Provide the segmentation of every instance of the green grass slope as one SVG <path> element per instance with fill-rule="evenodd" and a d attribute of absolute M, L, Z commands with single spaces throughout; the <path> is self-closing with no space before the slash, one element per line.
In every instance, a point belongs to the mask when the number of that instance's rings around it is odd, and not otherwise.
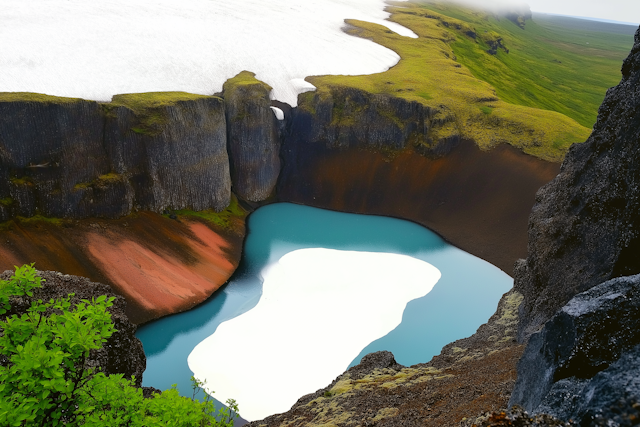
<path fill-rule="evenodd" d="M 318 88 L 317 94 L 321 96 L 336 87 L 352 87 L 378 94 L 386 94 L 418 102 L 438 110 L 446 119 L 436 133 L 440 139 L 455 134 L 474 139 L 482 149 L 489 149 L 500 143 L 508 143 L 531 155 L 559 163 L 571 144 L 584 141 L 588 136 L 607 88 L 619 83 L 621 62 L 633 41 L 626 35 L 590 35 L 600 41 L 590 48 L 583 49 L 576 44 L 579 36 L 569 28 L 563 35 L 529 20 L 523 29 L 507 18 L 497 18 L 486 13 L 442 3 L 404 2 L 388 8 L 392 15 L 390 19 L 413 30 L 420 38 L 414 39 L 400 36 L 381 26 L 359 21 L 348 20 L 348 33 L 374 41 L 397 52 L 401 58 L 399 63 L 386 72 L 367 76 L 315 76 L 307 79 Z"/>
<path fill-rule="evenodd" d="M 457 36 L 452 48 L 461 63 L 470 69 L 474 76 L 491 84 L 500 98 L 510 103 L 560 112 L 574 119 L 585 127 L 591 128 L 595 122 L 598 108 L 604 97 L 606 90 L 619 82 L 621 64 L 633 45 L 633 27 L 629 26 L 592 22 L 573 18 L 539 14 L 535 14 L 533 20 L 528 20 L 523 30 L 507 20 L 442 3 L 427 3 L 423 7 L 464 21 L 475 28 L 478 35 L 498 32 L 509 51 L 499 50 L 496 55 L 489 55 L 484 51 L 489 48 L 481 39 L 477 42 L 467 37 Z"/>

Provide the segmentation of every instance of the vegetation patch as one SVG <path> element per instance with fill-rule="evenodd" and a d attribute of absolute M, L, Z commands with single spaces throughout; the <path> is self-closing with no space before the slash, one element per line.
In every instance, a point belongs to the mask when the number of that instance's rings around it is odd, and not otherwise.
<path fill-rule="evenodd" d="M 0 92 L 0 102 L 17 102 L 40 103 L 65 104 L 79 102 L 84 100 L 77 98 L 72 98 L 52 96 L 43 94 L 27 92 Z"/>
<path fill-rule="evenodd" d="M 30 225 L 38 225 L 47 224 L 57 226 L 62 226 L 70 221 L 60 218 L 47 217 L 41 215 L 37 215 L 28 218 L 20 216 L 16 216 L 16 221 L 21 224 Z"/>
<path fill-rule="evenodd" d="M 12 205 L 14 201 L 11 197 L 0 198 L 0 205 L 7 206 L 7 207 Z"/>
<path fill-rule="evenodd" d="M 178 427 L 207 426 L 231 427 L 237 415 L 237 406 L 233 400 L 226 402 L 231 409 L 221 408 L 216 414 L 212 400 L 207 394 L 202 402 L 195 400 L 195 395 L 205 385 L 193 377 L 194 399 L 180 397 L 176 388 L 154 394 L 153 398 L 144 399 L 142 389 L 134 387 L 134 378 L 124 378 L 122 374 L 107 374 L 87 363 L 93 351 L 101 349 L 107 340 L 116 332 L 109 309 L 116 297 L 99 296 L 73 304 L 72 295 L 48 301 L 34 298 L 34 290 L 42 287 L 42 280 L 31 264 L 16 268 L 15 275 L 8 280 L 0 280 L 0 355 L 4 362 L 0 367 L 0 426 L 40 425 L 45 426 L 154 426 L 169 425 Z M 30 301 L 30 307 L 22 313 L 14 314 L 10 311 L 16 299 Z"/>
<path fill-rule="evenodd" d="M 228 207 L 219 213 L 213 210 L 196 211 L 188 210 L 178 210 L 173 213 L 179 217 L 189 217 L 202 219 L 216 226 L 226 230 L 231 230 L 235 229 L 236 219 L 244 219 L 248 213 L 240 206 L 236 197 L 232 195 L 231 201 Z"/>
<path fill-rule="evenodd" d="M 34 181 L 30 178 L 32 177 L 24 176 L 20 178 L 14 178 L 16 177 L 11 178 L 10 181 L 11 183 L 17 186 L 32 186 Z"/>
<path fill-rule="evenodd" d="M 90 188 L 97 187 L 103 188 L 118 182 L 123 182 L 125 177 L 121 174 L 111 173 L 101 175 L 92 181 L 90 182 L 84 182 L 78 183 L 74 186 L 74 190 L 82 190 Z"/>
<path fill-rule="evenodd" d="M 549 21 L 542 15 L 535 15 L 533 20 L 527 20 L 523 30 L 507 19 L 479 13 L 473 10 L 441 2 L 429 2 L 425 7 L 463 20 L 473 26 L 485 43 L 501 39 L 509 48 L 508 52 L 498 52 L 495 56 L 485 54 L 473 40 L 458 35 L 452 47 L 460 63 L 467 67 L 476 77 L 491 84 L 500 98 L 509 103 L 560 112 L 590 129 L 595 122 L 598 109 L 608 88 L 617 85 L 620 79 L 620 65 L 633 45 L 633 35 L 573 28 L 569 21 L 565 25 L 555 20 Z"/>

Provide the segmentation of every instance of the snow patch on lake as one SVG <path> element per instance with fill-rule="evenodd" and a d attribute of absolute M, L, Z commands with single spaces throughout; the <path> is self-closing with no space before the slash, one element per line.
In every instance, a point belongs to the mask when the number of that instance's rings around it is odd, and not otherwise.
<path fill-rule="evenodd" d="M 2 0 L 0 10 L 0 92 L 23 91 L 107 101 L 115 94 L 156 91 L 183 91 L 200 94 L 211 94 L 221 91 L 224 82 L 244 69 L 255 72 L 258 78 L 273 86 L 272 98 L 296 106 L 298 93 L 314 89 L 304 78 L 311 75 L 335 74 L 354 75 L 382 72 L 396 64 L 400 58 L 396 53 L 370 41 L 347 35 L 341 30 L 345 19 L 357 19 L 381 24 L 403 36 L 418 37 L 411 31 L 387 20 L 384 0 L 179 0 Z"/>
<path fill-rule="evenodd" d="M 369 343 L 387 334 L 400 324 L 407 303 L 430 292 L 441 276 L 440 271 L 428 263 L 405 255 L 347 251 L 316 248 L 292 251 L 263 270 L 263 293 L 256 307 L 244 314 L 221 324 L 214 334 L 197 345 L 188 358 L 188 365 L 198 379 L 205 380 L 221 402 L 231 397 L 237 400 L 242 418 L 252 420 L 287 411 L 302 396 L 329 385 Z M 232 351 L 228 344 L 237 341 L 240 336 L 243 346 L 240 351 Z"/>

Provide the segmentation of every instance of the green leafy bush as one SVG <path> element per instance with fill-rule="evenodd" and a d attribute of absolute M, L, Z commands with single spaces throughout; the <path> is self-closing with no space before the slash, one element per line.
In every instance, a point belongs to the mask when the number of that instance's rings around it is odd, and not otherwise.
<path fill-rule="evenodd" d="M 0 322 L 0 426 L 38 425 L 43 426 L 210 426 L 230 427 L 237 416 L 237 406 L 233 400 L 228 401 L 229 407 L 221 409 L 216 416 L 213 402 L 208 395 L 203 402 L 180 396 L 175 386 L 150 399 L 144 399 L 141 389 L 134 387 L 132 379 L 123 378 L 123 375 L 108 375 L 87 366 L 90 351 L 99 349 L 115 331 L 108 308 L 112 306 L 114 298 L 100 297 L 71 306 L 70 297 L 50 301 L 34 300 L 26 313 L 10 315 Z M 11 297 L 33 297 L 33 289 L 41 286 L 41 279 L 31 264 L 16 268 L 14 277 L 6 281 L 0 281 L 0 315 L 6 315 L 11 307 Z M 194 385 L 194 394 L 204 387 L 203 383 L 192 378 Z"/>

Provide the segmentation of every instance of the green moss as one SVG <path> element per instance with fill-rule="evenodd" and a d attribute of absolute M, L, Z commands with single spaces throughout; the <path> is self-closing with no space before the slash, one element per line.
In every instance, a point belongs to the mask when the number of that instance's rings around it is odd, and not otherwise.
<path fill-rule="evenodd" d="M 254 73 L 247 71 L 242 71 L 234 77 L 229 79 L 224 83 L 223 88 L 223 92 L 239 87 L 244 86 L 250 86 L 257 85 L 265 89 L 269 93 L 272 89 L 272 87 L 256 78 Z"/>
<path fill-rule="evenodd" d="M 48 224 L 56 226 L 61 226 L 69 221 L 59 218 L 53 218 L 47 217 L 40 215 L 36 215 L 28 218 L 19 216 L 15 218 L 19 223 L 24 224 L 32 225 L 43 224 Z"/>
<path fill-rule="evenodd" d="M 0 205 L 7 206 L 7 207 L 12 205 L 14 201 L 11 197 L 8 197 L 0 199 Z"/>
<path fill-rule="evenodd" d="M 489 115 L 492 113 L 492 108 L 487 106 L 479 106 L 479 108 L 484 114 Z"/>
<path fill-rule="evenodd" d="M 151 109 L 162 107 L 172 106 L 179 102 L 185 101 L 189 101 L 212 98 L 211 96 L 201 95 L 184 92 L 148 92 L 146 93 L 138 93 L 114 95 L 111 103 L 106 105 L 125 106 L 132 110 L 137 114 L 143 114 Z"/>
<path fill-rule="evenodd" d="M 23 176 L 25 177 L 17 178 L 14 177 L 10 179 L 11 183 L 17 186 L 29 186 L 33 185 L 33 182 L 31 178 L 27 176 Z"/>
<path fill-rule="evenodd" d="M 74 191 L 83 190 L 94 187 L 106 187 L 116 182 L 123 182 L 124 178 L 123 174 L 109 173 L 100 176 L 90 182 L 85 182 L 77 183 L 74 187 Z"/>
<path fill-rule="evenodd" d="M 184 92 L 150 92 L 146 93 L 121 94 L 113 96 L 112 102 L 104 105 L 105 112 L 108 116 L 113 114 L 113 109 L 117 107 L 125 107 L 133 111 L 139 122 L 130 129 L 137 134 L 150 135 L 152 136 L 161 133 L 169 118 L 166 108 L 185 101 L 192 101 L 200 99 L 209 99 L 213 97 L 209 96 L 193 94 Z"/>
<path fill-rule="evenodd" d="M 176 215 L 186 217 L 193 217 L 202 219 L 226 230 L 234 229 L 234 218 L 239 218 L 241 219 L 246 217 L 247 213 L 239 204 L 236 197 L 232 196 L 230 205 L 224 210 L 220 212 L 216 212 L 213 210 L 198 211 L 186 210 L 179 210 L 175 212 Z"/>
<path fill-rule="evenodd" d="M 36 93 L 24 92 L 0 92 L 0 102 L 19 102 L 42 103 L 46 103 L 63 104 L 79 102 L 84 100 L 77 98 L 73 98 L 59 97 Z"/>

